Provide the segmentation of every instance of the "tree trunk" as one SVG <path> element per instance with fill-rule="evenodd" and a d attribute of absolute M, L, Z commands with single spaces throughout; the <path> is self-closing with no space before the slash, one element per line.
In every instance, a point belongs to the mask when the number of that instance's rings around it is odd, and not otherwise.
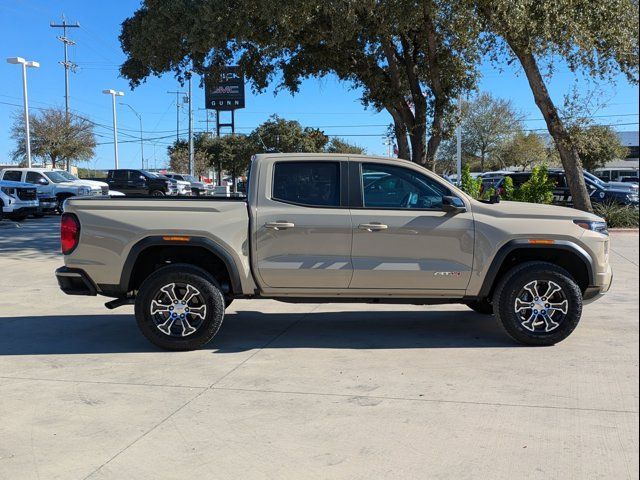
<path fill-rule="evenodd" d="M 423 166 L 427 166 L 427 156 L 426 133 L 426 129 L 424 123 L 417 121 L 413 128 L 409 132 L 409 136 L 411 143 L 411 155 L 412 161 Z"/>
<path fill-rule="evenodd" d="M 398 158 L 406 160 L 411 160 L 411 155 L 408 142 L 406 128 L 402 123 L 394 122 L 394 128 L 398 151 Z"/>
<path fill-rule="evenodd" d="M 593 211 L 589 195 L 585 183 L 582 165 L 578 152 L 571 144 L 570 136 L 558 114 L 557 110 L 549 94 L 534 56 L 523 48 L 508 43 L 520 61 L 526 75 L 534 96 L 535 101 L 545 120 L 549 132 L 553 138 L 561 159 L 565 172 L 574 207 L 581 210 L 589 212 Z"/>
<path fill-rule="evenodd" d="M 431 125 L 431 134 L 427 145 L 426 162 L 435 173 L 437 154 L 438 150 L 442 140 L 444 128 L 444 106 L 440 100 L 441 99 L 436 99 L 433 119 Z"/>

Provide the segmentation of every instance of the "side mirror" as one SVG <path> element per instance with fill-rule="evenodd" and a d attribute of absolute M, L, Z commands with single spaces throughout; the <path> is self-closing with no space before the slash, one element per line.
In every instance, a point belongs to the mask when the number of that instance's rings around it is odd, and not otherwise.
<path fill-rule="evenodd" d="M 464 203 L 460 198 L 453 196 L 444 196 L 442 199 L 442 210 L 446 212 L 457 214 L 458 213 L 462 213 L 466 211 L 466 207 Z"/>
<path fill-rule="evenodd" d="M 139 177 L 139 181 L 140 180 L 144 182 L 146 181 L 146 177 L 142 175 L 140 175 Z"/>
<path fill-rule="evenodd" d="M 37 183 L 40 185 L 47 185 L 50 183 L 44 178 L 40 177 L 39 179 L 38 177 Z"/>

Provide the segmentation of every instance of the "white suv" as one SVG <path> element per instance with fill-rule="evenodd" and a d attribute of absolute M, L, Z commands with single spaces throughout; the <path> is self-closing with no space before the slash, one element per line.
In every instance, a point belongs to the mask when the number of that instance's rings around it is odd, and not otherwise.
<path fill-rule="evenodd" d="M 81 180 L 74 176 L 63 170 L 56 170 L 41 168 L 6 168 L 0 172 L 0 180 L 5 180 L 23 182 L 37 185 L 38 193 L 41 194 L 56 197 L 58 204 L 58 210 L 62 212 L 62 206 L 65 200 L 72 196 L 106 196 L 110 193 L 107 183 L 85 180 Z"/>

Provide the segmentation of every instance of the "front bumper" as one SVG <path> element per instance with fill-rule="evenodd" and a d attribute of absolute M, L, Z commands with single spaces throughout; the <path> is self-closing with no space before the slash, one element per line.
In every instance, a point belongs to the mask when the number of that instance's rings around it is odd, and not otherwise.
<path fill-rule="evenodd" d="M 55 197 L 49 197 L 45 198 L 39 198 L 39 202 L 38 213 L 50 213 L 55 211 L 57 207 L 57 201 Z"/>
<path fill-rule="evenodd" d="M 94 283 L 82 269 L 71 268 L 64 266 L 57 269 L 55 273 L 60 288 L 65 294 L 72 295 L 76 295 L 97 296 L 97 289 Z"/>
<path fill-rule="evenodd" d="M 611 287 L 613 280 L 613 272 L 609 266 L 606 273 L 596 275 L 599 285 L 594 285 L 587 287 L 583 294 L 583 304 L 591 303 L 599 299 L 609 291 Z"/>
<path fill-rule="evenodd" d="M 10 209 L 5 206 L 3 210 L 3 215 L 7 218 L 11 219 L 12 218 L 19 218 L 39 213 L 38 212 L 38 206 L 28 206 L 24 207 L 10 208 Z"/>

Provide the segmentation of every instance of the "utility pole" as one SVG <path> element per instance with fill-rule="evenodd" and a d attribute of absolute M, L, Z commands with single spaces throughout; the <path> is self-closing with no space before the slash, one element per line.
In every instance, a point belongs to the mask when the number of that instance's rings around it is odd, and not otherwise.
<path fill-rule="evenodd" d="M 178 91 L 167 91 L 168 94 L 175 94 L 176 96 L 176 142 L 180 141 L 179 140 L 179 134 L 180 114 L 180 95 L 184 95 L 185 93 L 186 92 Z"/>
<path fill-rule="evenodd" d="M 65 71 L 65 115 L 67 126 L 69 122 L 69 70 L 75 71 L 77 65 L 74 63 L 69 61 L 68 56 L 68 45 L 75 45 L 75 42 L 69 39 L 67 35 L 67 28 L 79 28 L 80 24 L 77 22 L 71 24 L 67 22 L 63 14 L 62 23 L 58 24 L 50 21 L 50 27 L 55 28 L 63 28 L 63 35 L 56 37 L 63 43 L 64 55 L 64 60 L 60 62 L 63 66 Z M 70 161 L 67 159 L 67 170 L 70 170 Z"/>
<path fill-rule="evenodd" d="M 187 72 L 188 76 L 188 134 L 189 156 L 189 175 L 194 176 L 194 150 L 193 133 L 193 129 L 192 88 L 192 76 L 193 72 Z"/>

